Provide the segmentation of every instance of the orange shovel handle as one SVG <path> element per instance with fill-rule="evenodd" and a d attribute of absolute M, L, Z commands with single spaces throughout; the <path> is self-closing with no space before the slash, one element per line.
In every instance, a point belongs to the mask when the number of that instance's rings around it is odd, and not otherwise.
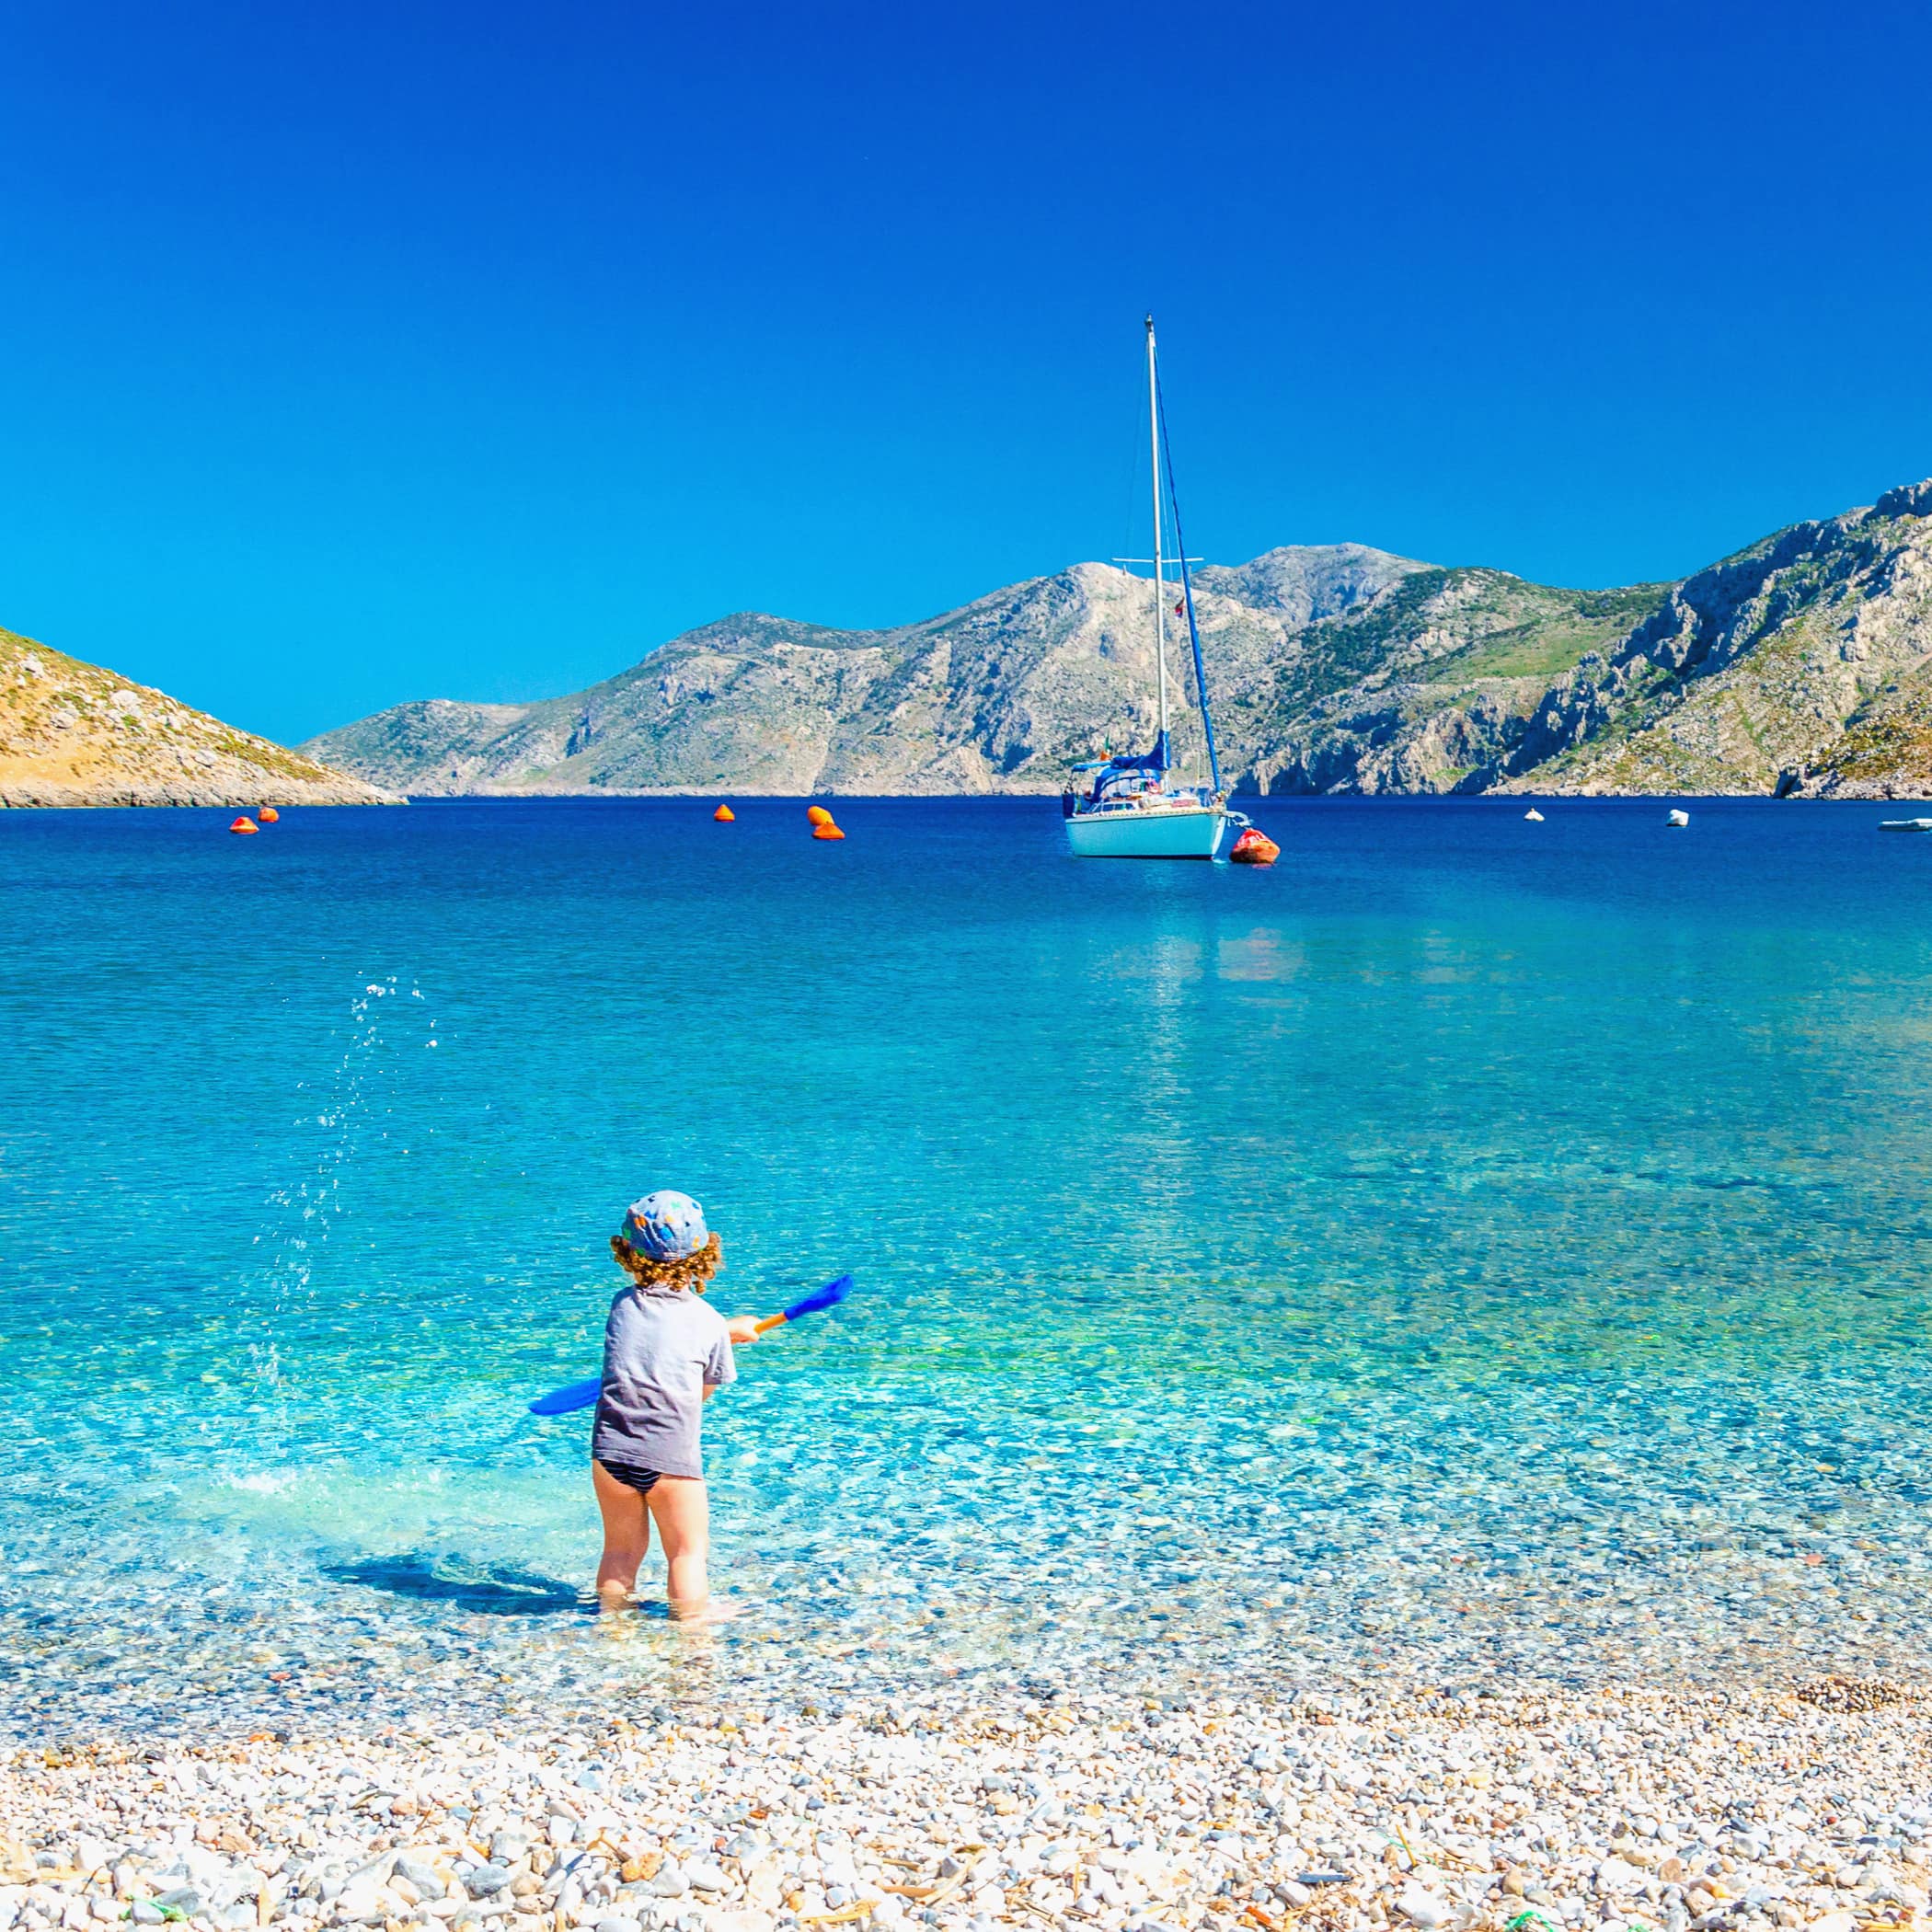
<path fill-rule="evenodd" d="M 786 1323 L 788 1317 L 783 1312 L 757 1321 L 754 1331 L 761 1335 L 770 1331 Z"/>

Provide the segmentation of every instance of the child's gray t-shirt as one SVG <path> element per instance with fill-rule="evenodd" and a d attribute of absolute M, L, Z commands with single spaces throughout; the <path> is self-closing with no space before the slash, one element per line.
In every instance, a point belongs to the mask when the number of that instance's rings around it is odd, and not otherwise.
<path fill-rule="evenodd" d="M 696 1478 L 702 1475 L 700 1440 L 705 1386 L 730 1384 L 737 1374 L 726 1321 L 702 1299 L 690 1292 L 632 1286 L 613 1300 L 606 1328 L 602 1383 L 592 1446 L 594 1458 L 667 1475 Z"/>

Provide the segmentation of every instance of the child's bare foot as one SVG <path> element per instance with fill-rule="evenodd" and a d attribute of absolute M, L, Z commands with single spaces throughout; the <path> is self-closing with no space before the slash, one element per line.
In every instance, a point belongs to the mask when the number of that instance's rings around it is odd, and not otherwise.
<path fill-rule="evenodd" d="M 601 1612 L 607 1616 L 634 1608 L 634 1601 L 631 1586 L 614 1581 L 607 1581 L 597 1584 L 597 1594 Z"/>
<path fill-rule="evenodd" d="M 694 1600 L 672 1600 L 668 1605 L 670 1616 L 673 1621 L 684 1624 L 710 1626 L 730 1621 L 742 1614 L 741 1606 L 728 1602 L 707 1597 Z"/>

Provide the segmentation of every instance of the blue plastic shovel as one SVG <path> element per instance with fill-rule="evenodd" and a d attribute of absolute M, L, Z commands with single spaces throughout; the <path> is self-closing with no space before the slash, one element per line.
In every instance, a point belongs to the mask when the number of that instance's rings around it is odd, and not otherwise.
<path fill-rule="evenodd" d="M 761 1335 L 788 1323 L 835 1305 L 849 1296 L 853 1287 L 852 1276 L 844 1274 L 776 1315 L 758 1321 L 755 1328 Z M 533 1400 L 527 1407 L 532 1416 L 547 1417 L 573 1412 L 594 1405 L 601 1393 L 602 1378 L 598 1375 L 557 1390 Z"/>

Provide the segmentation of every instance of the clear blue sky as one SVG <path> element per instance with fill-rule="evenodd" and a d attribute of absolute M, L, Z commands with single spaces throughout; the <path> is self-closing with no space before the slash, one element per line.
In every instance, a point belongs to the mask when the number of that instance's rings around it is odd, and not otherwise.
<path fill-rule="evenodd" d="M 575 688 L 696 623 L 744 607 L 846 626 L 903 622 L 1069 562 L 1139 546 L 1138 318 L 1157 312 L 1191 546 L 1228 562 L 1283 542 L 1357 539 L 1426 558 L 1591 586 L 1680 574 L 1799 516 L 1830 513 L 1932 471 L 1932 201 L 1925 184 L 1932 15 L 1917 5 L 1188 5 L 832 6 L 133 4 L 14 0 L 1 27 L 0 622 L 288 741 L 408 696 L 526 697 Z"/>

